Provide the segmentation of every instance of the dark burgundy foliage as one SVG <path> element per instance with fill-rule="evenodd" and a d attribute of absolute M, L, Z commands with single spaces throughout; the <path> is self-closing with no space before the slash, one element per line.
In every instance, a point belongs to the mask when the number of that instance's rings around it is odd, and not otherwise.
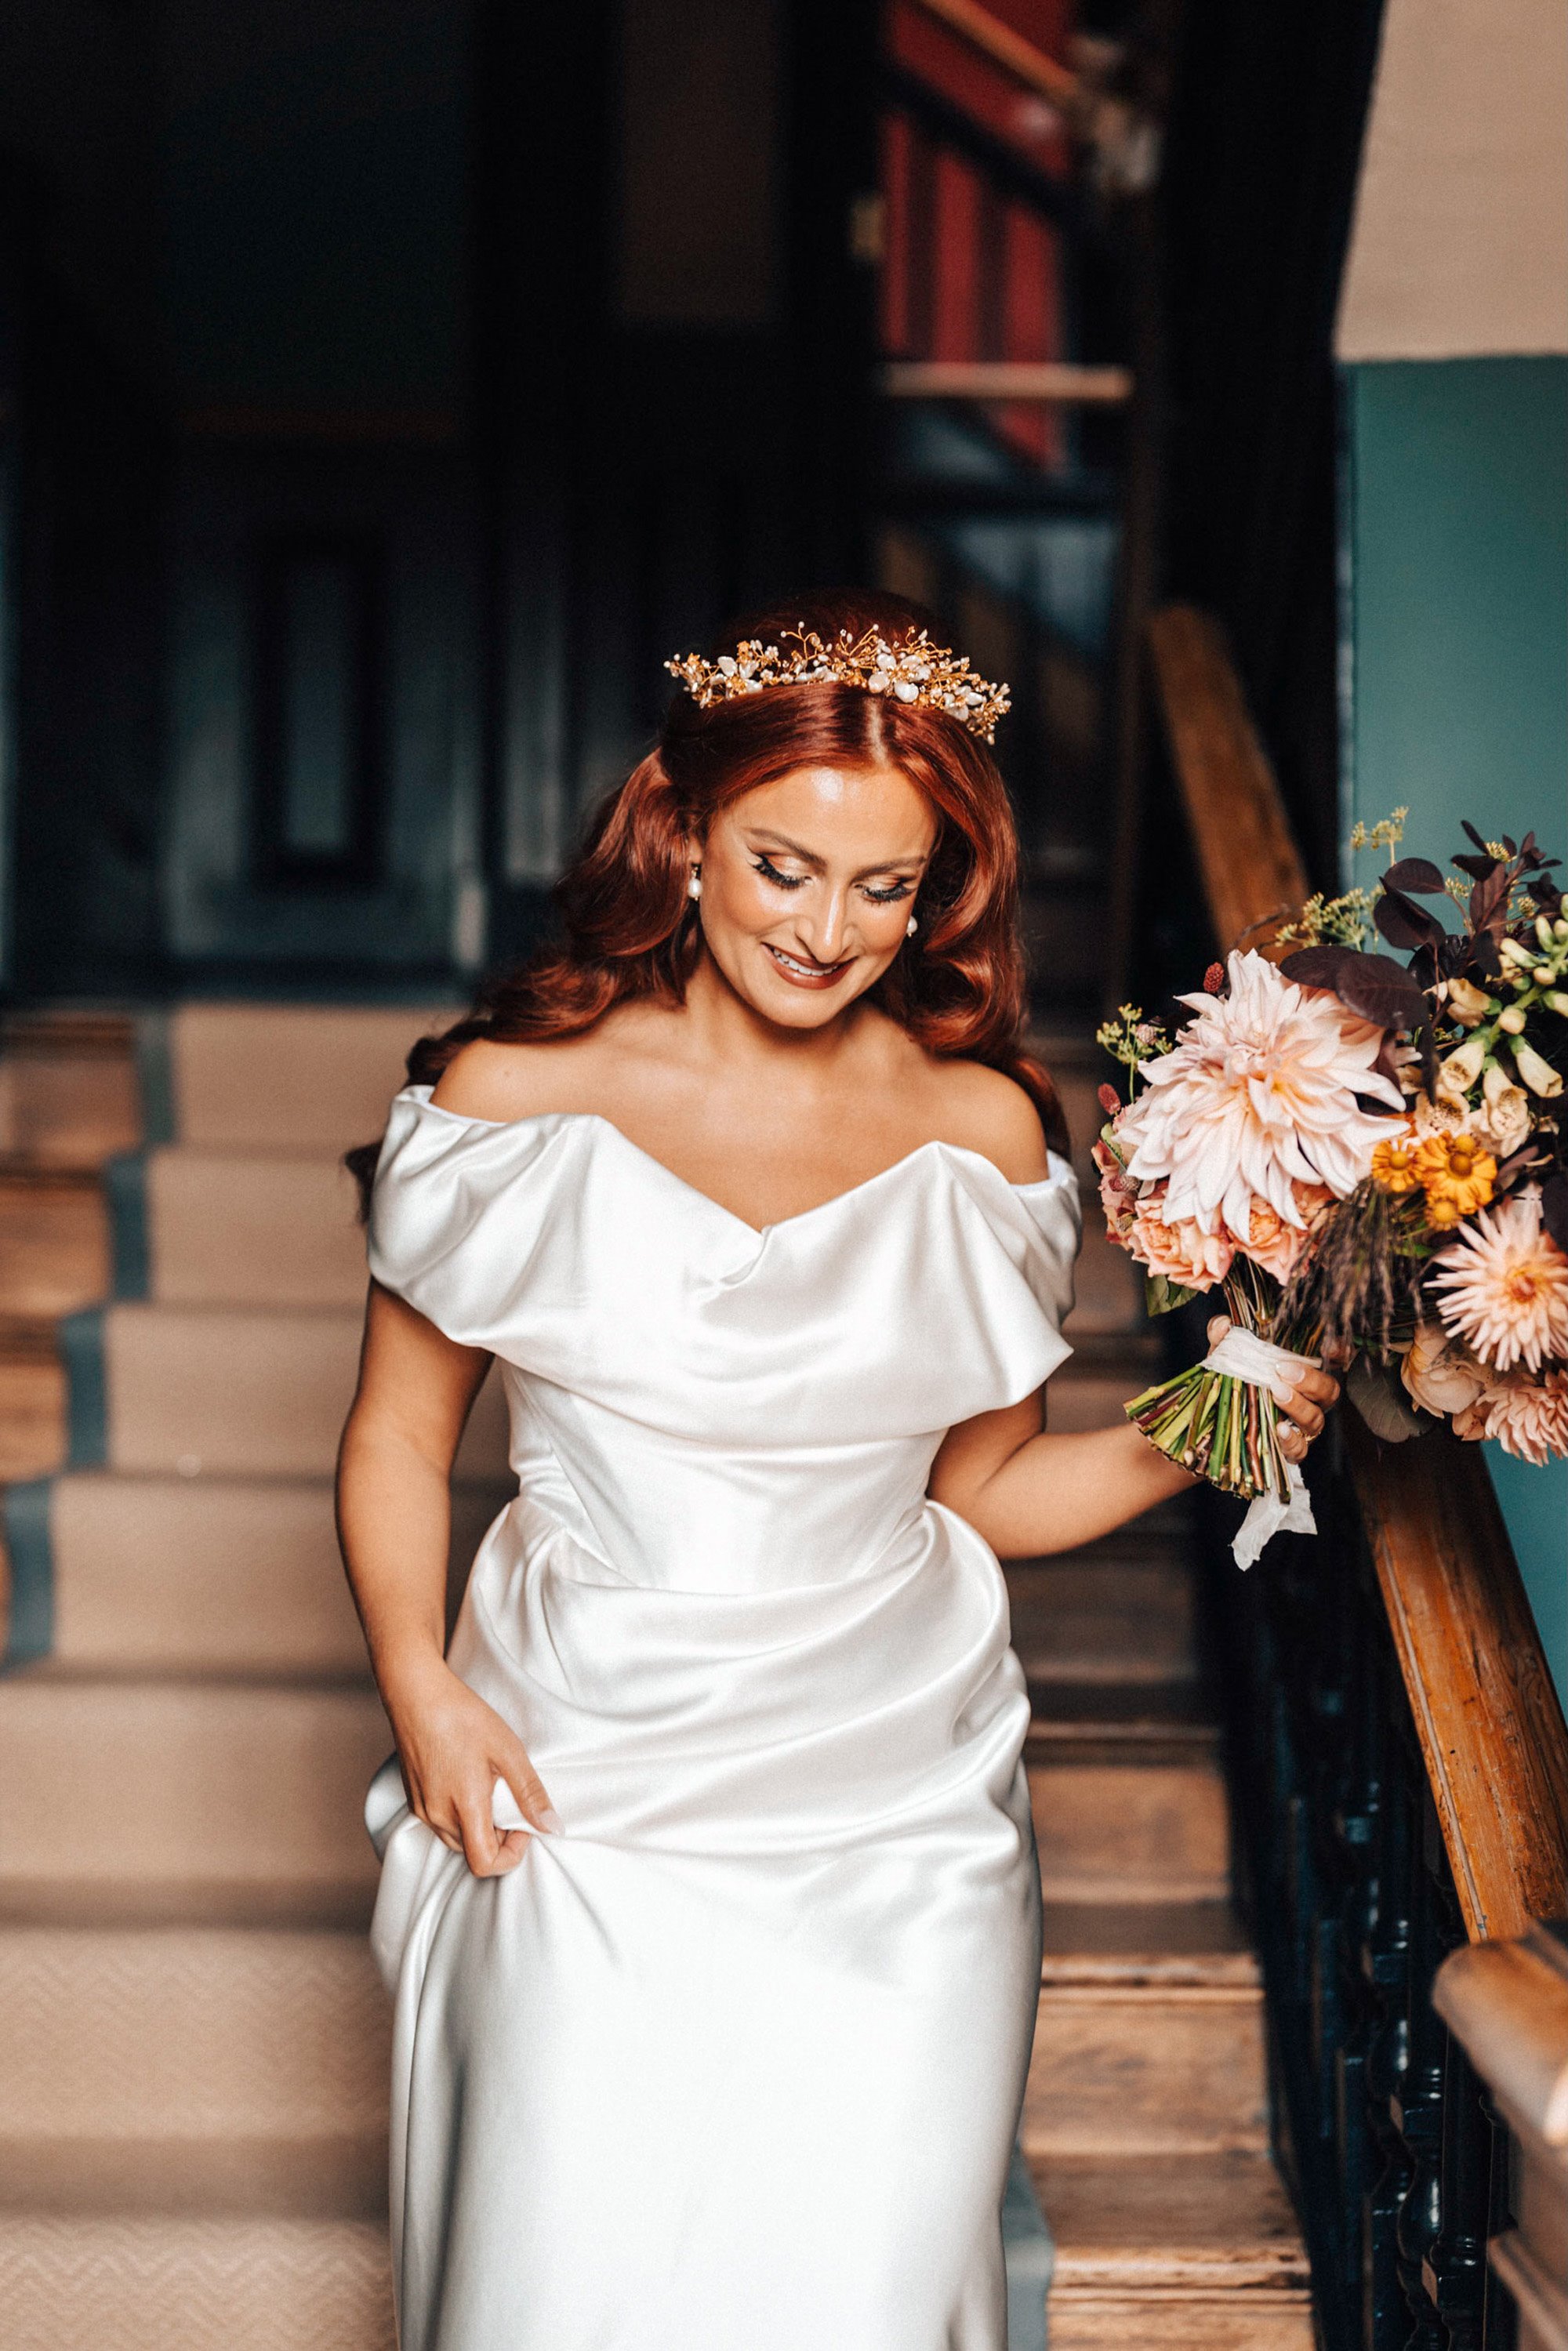
<path fill-rule="evenodd" d="M 1341 946 L 1317 946 L 1302 950 L 1281 962 L 1281 969 L 1287 977 L 1304 985 L 1330 989 L 1354 1013 L 1388 1029 L 1416 1029 L 1426 1024 L 1429 1007 L 1415 977 L 1392 958 Z"/>
<path fill-rule="evenodd" d="M 1476 882 L 1470 896 L 1468 912 L 1470 926 L 1475 935 L 1489 930 L 1500 936 L 1504 927 L 1512 876 L 1511 867 L 1495 865 L 1491 872 Z"/>
<path fill-rule="evenodd" d="M 1427 859 L 1412 857 L 1401 860 L 1389 867 L 1382 877 L 1385 888 L 1421 894 L 1443 894 L 1446 887 L 1444 877 L 1439 868 Z"/>
<path fill-rule="evenodd" d="M 1343 946 L 1325 944 L 1303 948 L 1282 959 L 1279 968 L 1285 977 L 1301 985 L 1338 992 L 1341 967 L 1356 951 Z"/>
<path fill-rule="evenodd" d="M 1383 892 L 1375 904 L 1374 917 L 1377 929 L 1392 945 L 1407 950 L 1437 946 L 1448 935 L 1444 925 L 1401 890 L 1391 886 L 1385 874 Z"/>

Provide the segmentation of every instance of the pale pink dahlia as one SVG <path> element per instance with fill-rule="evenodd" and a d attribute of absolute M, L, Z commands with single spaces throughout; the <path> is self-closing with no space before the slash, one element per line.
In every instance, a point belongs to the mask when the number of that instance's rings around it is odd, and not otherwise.
<path fill-rule="evenodd" d="M 1544 1467 L 1552 1458 L 1568 1453 L 1568 1373 L 1552 1369 L 1537 1383 L 1516 1374 L 1488 1392 L 1481 1401 L 1484 1424 L 1481 1434 L 1499 1442 L 1506 1452 L 1534 1466 Z"/>
<path fill-rule="evenodd" d="M 1542 1228 L 1539 1195 L 1528 1193 L 1478 1214 L 1438 1257 L 1434 1288 L 1442 1292 L 1437 1304 L 1445 1325 L 1464 1336 L 1483 1361 L 1500 1372 L 1521 1361 L 1533 1373 L 1545 1359 L 1568 1355 L 1568 1258 Z"/>
<path fill-rule="evenodd" d="M 1233 1237 L 1249 1236 L 1254 1203 L 1264 1202 L 1281 1223 L 1301 1230 L 1306 1221 L 1292 1186 L 1325 1186 L 1335 1197 L 1346 1197 L 1368 1172 L 1374 1147 L 1389 1132 L 1387 1122 L 1361 1109 L 1357 1095 L 1402 1108 L 1403 1097 L 1394 1081 L 1375 1067 L 1385 1031 L 1349 1013 L 1334 996 L 1291 983 L 1260 956 L 1249 951 L 1228 957 L 1229 992 L 1226 998 L 1202 992 L 1182 998 L 1196 1013 L 1169 1053 L 1142 1065 L 1146 1089 L 1119 1123 L 1118 1136 L 1129 1149 L 1128 1173 L 1140 1183 L 1166 1179 L 1164 1219 L 1174 1224 L 1190 1218 L 1210 1234 L 1221 1216 Z"/>

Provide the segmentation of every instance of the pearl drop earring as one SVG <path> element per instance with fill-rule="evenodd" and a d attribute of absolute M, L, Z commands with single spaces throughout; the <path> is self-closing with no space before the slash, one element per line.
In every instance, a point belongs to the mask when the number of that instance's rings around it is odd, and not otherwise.
<path fill-rule="evenodd" d="M 687 896 L 694 901 L 701 900 L 702 889 L 699 868 L 694 867 L 687 883 Z"/>
<path fill-rule="evenodd" d="M 906 936 L 912 937 L 917 933 L 918 925 L 916 917 L 912 914 L 909 919 L 906 927 Z"/>

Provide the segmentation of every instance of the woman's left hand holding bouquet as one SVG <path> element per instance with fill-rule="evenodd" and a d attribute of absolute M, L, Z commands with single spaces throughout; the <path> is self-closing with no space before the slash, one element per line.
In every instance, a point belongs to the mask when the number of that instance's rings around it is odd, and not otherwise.
<path fill-rule="evenodd" d="M 1044 1396 L 1037 1394 L 1018 1405 L 976 1417 L 951 1431 L 937 1453 L 930 1479 L 929 1495 L 973 1525 L 1001 1559 L 1029 1558 L 1078 1549 L 1200 1481 L 1197 1475 L 1150 1445 L 1137 1428 L 1125 1421 L 1103 1429 L 1059 1434 L 1045 1428 Z M 1291 1389 L 1273 1392 L 1285 1424 L 1277 1441 L 1289 1461 L 1301 1463 L 1339 1395 L 1339 1383 L 1329 1372 L 1309 1369 Z M 1226 1317 L 1215 1317 L 1207 1328 L 1212 1345 L 1231 1327 Z"/>
<path fill-rule="evenodd" d="M 1281 1453 L 1298 1467 L 1305 1460 L 1310 1445 L 1326 1426 L 1326 1415 L 1340 1399 L 1341 1383 L 1331 1372 L 1322 1368 L 1305 1370 L 1294 1384 L 1281 1378 L 1270 1391 L 1291 1425 L 1280 1432 L 1279 1442 Z M 1206 1332 L 1211 1350 L 1217 1347 L 1233 1327 L 1228 1317 L 1220 1315 L 1210 1318 Z"/>

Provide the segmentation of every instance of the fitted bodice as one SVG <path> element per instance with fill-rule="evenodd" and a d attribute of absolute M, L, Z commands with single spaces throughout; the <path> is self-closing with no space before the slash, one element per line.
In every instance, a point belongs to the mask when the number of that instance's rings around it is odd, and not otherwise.
<path fill-rule="evenodd" d="M 856 1578 L 883 1564 L 923 1511 L 930 1463 L 947 1427 L 1032 1392 L 1069 1352 L 1058 1327 L 1070 1304 L 1080 1205 L 1071 1171 L 1054 1156 L 1045 1180 L 1016 1186 L 977 1153 L 935 1142 L 821 1207 L 758 1230 L 666 1170 L 598 1115 L 557 1113 L 499 1124 L 448 1113 L 413 1086 L 395 1100 L 375 1183 L 371 1271 L 455 1340 L 495 1353 L 507 1385 L 521 1514 L 536 1536 L 557 1529 L 580 1555 L 581 1573 L 671 1589 L 753 1592 Z"/>

